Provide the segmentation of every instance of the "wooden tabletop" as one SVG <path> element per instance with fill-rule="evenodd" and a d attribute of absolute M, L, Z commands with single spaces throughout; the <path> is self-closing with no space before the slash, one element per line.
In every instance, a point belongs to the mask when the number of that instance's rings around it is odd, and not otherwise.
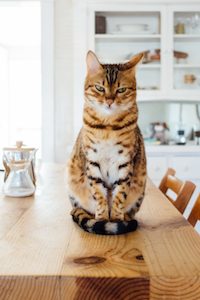
<path fill-rule="evenodd" d="M 68 300 L 78 299 L 103 300 L 162 299 L 169 300 L 200 299 L 200 237 L 184 218 L 149 180 L 147 186 L 146 195 L 140 211 L 137 215 L 139 223 L 139 228 L 136 232 L 120 236 L 99 236 L 82 231 L 72 220 L 69 214 L 71 208 L 67 198 L 67 193 L 65 183 L 65 167 L 58 165 L 54 166 L 46 165 L 38 176 L 38 184 L 35 197 L 21 198 L 11 198 L 0 195 L 0 300 L 38 300 L 42 299 L 53 300 Z"/>

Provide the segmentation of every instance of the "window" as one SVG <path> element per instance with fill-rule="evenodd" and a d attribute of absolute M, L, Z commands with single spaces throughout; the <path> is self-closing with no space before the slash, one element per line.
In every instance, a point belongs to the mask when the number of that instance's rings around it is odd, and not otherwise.
<path fill-rule="evenodd" d="M 23 140 L 24 144 L 41 149 L 41 61 L 41 8 L 40 1 L 0 1 L 0 110 L 1 114 L 0 123 L 0 146 L 1 150 L 5 146 L 15 144 L 15 140 Z"/>

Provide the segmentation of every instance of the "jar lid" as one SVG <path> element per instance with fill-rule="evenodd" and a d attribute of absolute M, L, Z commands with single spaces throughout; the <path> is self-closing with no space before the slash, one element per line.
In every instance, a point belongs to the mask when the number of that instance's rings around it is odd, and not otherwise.
<path fill-rule="evenodd" d="M 12 147 L 7 147 L 3 148 L 3 151 L 19 151 L 23 152 L 36 150 L 35 148 L 31 148 L 27 147 L 23 144 L 23 141 L 16 141 L 16 145 Z"/>

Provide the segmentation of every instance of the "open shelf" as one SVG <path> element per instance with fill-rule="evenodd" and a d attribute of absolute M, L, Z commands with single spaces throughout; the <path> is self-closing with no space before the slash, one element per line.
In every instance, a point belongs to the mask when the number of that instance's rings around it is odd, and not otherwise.
<path fill-rule="evenodd" d="M 138 97 L 139 101 L 159 100 L 171 100 L 175 99 L 182 100 L 196 101 L 200 99 L 200 86 L 197 86 L 197 81 L 200 77 L 200 62 L 198 53 L 198 49 L 200 44 L 200 29 L 191 27 L 187 21 L 196 15 L 196 8 L 190 12 L 190 6 L 188 6 L 188 10 L 180 11 L 176 8 L 170 8 L 165 11 L 161 11 L 155 7 L 155 11 L 136 11 L 130 8 L 130 11 L 116 11 L 113 5 L 113 10 L 97 11 L 91 17 L 91 24 L 94 24 L 94 16 L 102 17 L 102 25 L 103 30 L 97 30 L 97 27 L 92 29 L 91 47 L 105 63 L 116 63 L 128 61 L 136 52 L 149 51 L 149 59 L 153 53 L 158 53 L 154 50 L 160 49 L 161 58 L 160 61 L 152 61 L 146 64 L 139 63 L 136 74 L 138 87 L 142 87 L 138 91 Z M 189 85 L 184 85 L 184 76 L 188 74 L 194 75 L 196 79 L 193 87 Z M 188 54 L 185 59 L 176 60 L 174 56 L 174 51 L 181 52 Z M 180 22 L 184 23 L 183 30 L 178 31 L 175 27 Z M 147 25 L 139 28 L 138 24 Z M 149 29 L 143 30 L 139 29 L 144 27 Z M 198 12 L 200 17 L 200 5 Z M 183 34 L 175 32 L 186 32 Z"/>
<path fill-rule="evenodd" d="M 157 40 L 161 38 L 161 35 L 159 34 L 134 34 L 136 35 L 130 34 L 95 34 L 95 39 L 102 40 L 111 40 L 109 41 L 116 40 L 126 40 L 143 41 L 150 41 Z"/>
<path fill-rule="evenodd" d="M 144 69 L 149 69 L 160 68 L 161 66 L 161 64 L 155 64 L 151 63 L 153 64 L 142 64 L 138 66 L 139 68 Z"/>
<path fill-rule="evenodd" d="M 174 68 L 200 68 L 200 64 L 174 64 Z"/>
<path fill-rule="evenodd" d="M 177 40 L 181 40 L 185 39 L 193 41 L 196 40 L 200 39 L 200 34 L 174 34 L 174 38 Z"/>

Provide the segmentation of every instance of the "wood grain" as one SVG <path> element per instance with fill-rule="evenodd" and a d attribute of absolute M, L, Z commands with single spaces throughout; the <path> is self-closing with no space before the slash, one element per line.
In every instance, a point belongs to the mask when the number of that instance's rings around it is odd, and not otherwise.
<path fill-rule="evenodd" d="M 120 236 L 99 236 L 85 232 L 73 223 L 69 214 L 71 208 L 67 199 L 67 193 L 64 176 L 65 168 L 60 166 L 55 168 L 47 167 L 37 185 L 37 192 L 34 198 L 20 199 L 5 198 L 1 196 L 0 203 L 1 211 L 0 228 L 3 228 L 0 237 L 0 300 L 48 299 L 62 300 L 85 299 L 128 299 L 154 299 L 158 300 L 191 299 L 199 300 L 200 290 L 200 237 L 192 227 L 157 188 L 148 180 L 145 198 L 140 211 L 137 215 L 139 223 L 139 229 L 135 232 Z"/>
<path fill-rule="evenodd" d="M 141 278 L 93 278 L 89 277 L 81 278 L 69 278 L 63 277 L 61 281 L 61 299 L 64 300 L 74 299 L 79 300 L 85 299 L 98 300 L 117 300 L 132 300 L 130 299 L 139 300 L 148 300 L 150 296 L 149 279 L 145 278 L 139 279 Z"/>
<path fill-rule="evenodd" d="M 50 277 L 42 276 L 1 276 L 0 281 L 0 299 L 5 300 L 38 300 L 42 299 L 55 300 L 60 300 L 60 295 L 59 280 L 54 276 Z"/>
<path fill-rule="evenodd" d="M 200 299 L 199 294 L 200 296 L 200 283 L 199 276 L 190 277 L 184 278 L 186 277 L 182 277 L 172 278 L 174 279 L 164 277 L 160 276 L 162 277 L 153 277 L 151 281 L 151 299 L 156 300 L 160 300 L 164 299 L 171 300 L 198 300 Z"/>
<path fill-rule="evenodd" d="M 0 218 L 1 222 L 0 231 L 0 238 L 4 236 L 14 225 L 25 212 L 33 203 L 33 201 L 34 201 L 32 197 L 24 198 L 11 198 L 0 195 Z"/>

